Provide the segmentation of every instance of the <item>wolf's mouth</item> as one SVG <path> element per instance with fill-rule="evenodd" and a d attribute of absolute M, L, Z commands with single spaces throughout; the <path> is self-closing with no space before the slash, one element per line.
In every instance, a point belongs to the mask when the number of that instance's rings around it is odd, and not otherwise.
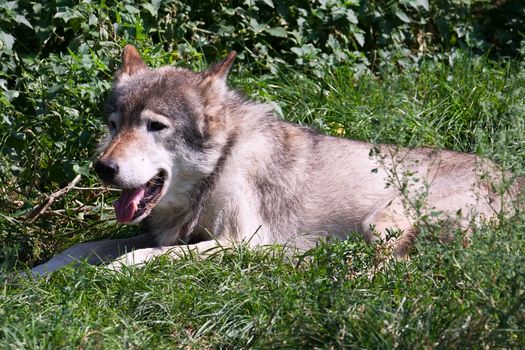
<path fill-rule="evenodd" d="M 121 223 L 127 223 L 147 214 L 153 209 L 160 199 L 166 176 L 165 171 L 161 171 L 153 177 L 145 184 L 136 188 L 127 189 L 123 189 L 120 198 L 113 203 L 115 210 L 117 221 Z"/>

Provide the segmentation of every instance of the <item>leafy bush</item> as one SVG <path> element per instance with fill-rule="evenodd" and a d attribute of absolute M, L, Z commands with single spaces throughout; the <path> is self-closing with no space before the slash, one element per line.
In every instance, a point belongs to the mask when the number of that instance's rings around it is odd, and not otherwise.
<path fill-rule="evenodd" d="M 320 0 L 236 0 L 226 3 L 218 2 L 169 0 L 111 1 L 98 3 L 66 1 L 52 2 L 45 5 L 24 0 L 1 2 L 0 55 L 12 70 L 19 60 L 16 56 L 23 54 L 44 55 L 71 50 L 78 53 L 91 50 L 103 56 L 113 52 L 101 52 L 101 48 L 114 49 L 124 40 L 142 43 L 158 53 L 161 47 L 173 53 L 169 60 L 182 60 L 201 55 L 213 59 L 224 54 L 226 50 L 237 49 L 240 53 L 239 58 L 263 68 L 275 69 L 280 62 L 313 69 L 320 65 L 331 65 L 356 59 L 377 59 L 379 50 L 405 49 L 408 56 L 417 57 L 417 53 L 432 53 L 446 51 L 453 47 L 467 48 L 481 52 L 489 49 L 502 54 L 517 54 L 525 34 L 525 4 L 519 0 L 491 2 L 485 1 L 440 0 L 431 2 L 427 0 L 404 0 L 399 2 L 383 0 L 366 1 Z"/>

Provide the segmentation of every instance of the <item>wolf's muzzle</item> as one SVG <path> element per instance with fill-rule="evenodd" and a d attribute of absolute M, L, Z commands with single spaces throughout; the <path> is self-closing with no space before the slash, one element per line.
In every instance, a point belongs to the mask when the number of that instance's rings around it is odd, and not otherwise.
<path fill-rule="evenodd" d="M 102 181 L 107 182 L 112 182 L 117 174 L 118 174 L 119 168 L 118 164 L 114 161 L 110 160 L 102 161 L 104 160 L 97 160 L 94 165 L 94 168 L 96 172 Z"/>

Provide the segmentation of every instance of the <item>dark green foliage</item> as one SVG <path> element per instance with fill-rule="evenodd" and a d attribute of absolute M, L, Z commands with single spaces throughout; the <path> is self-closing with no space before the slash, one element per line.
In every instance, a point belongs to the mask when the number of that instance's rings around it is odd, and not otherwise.
<path fill-rule="evenodd" d="M 71 50 L 77 53 L 95 52 L 99 57 L 113 57 L 114 52 L 124 40 L 140 43 L 149 51 L 159 52 L 161 48 L 171 53 L 171 60 L 185 60 L 203 55 L 212 60 L 223 55 L 227 50 L 236 49 L 240 52 L 239 58 L 263 68 L 275 70 L 282 62 L 321 73 L 317 67 L 357 61 L 370 65 L 380 63 L 395 50 L 402 54 L 404 60 L 418 60 L 421 56 L 448 51 L 455 47 L 481 52 L 492 51 L 496 54 L 517 55 L 525 35 L 525 4 L 519 0 L 507 0 L 494 3 L 482 0 L 468 2 L 448 0 L 362 1 L 324 1 L 252 0 L 221 2 L 163 0 L 149 1 L 104 1 L 99 3 L 60 1 L 41 4 L 24 1 L 3 1 L 0 5 L 0 55 L 4 72 L 17 73 L 23 64 L 21 55 L 47 57 L 51 54 Z"/>

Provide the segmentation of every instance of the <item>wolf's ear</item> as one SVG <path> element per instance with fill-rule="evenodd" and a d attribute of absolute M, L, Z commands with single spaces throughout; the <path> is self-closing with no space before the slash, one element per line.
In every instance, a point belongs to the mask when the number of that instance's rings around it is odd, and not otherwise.
<path fill-rule="evenodd" d="M 143 69 L 147 68 L 146 64 L 145 64 L 137 50 L 134 46 L 129 44 L 124 47 L 122 55 L 122 65 L 119 74 L 126 74 L 130 76 L 138 72 Z"/>
<path fill-rule="evenodd" d="M 213 65 L 207 70 L 203 73 L 207 81 L 216 81 L 220 82 L 224 84 L 226 82 L 228 74 L 236 57 L 237 53 L 234 50 L 229 53 L 227 57 L 221 61 Z"/>

